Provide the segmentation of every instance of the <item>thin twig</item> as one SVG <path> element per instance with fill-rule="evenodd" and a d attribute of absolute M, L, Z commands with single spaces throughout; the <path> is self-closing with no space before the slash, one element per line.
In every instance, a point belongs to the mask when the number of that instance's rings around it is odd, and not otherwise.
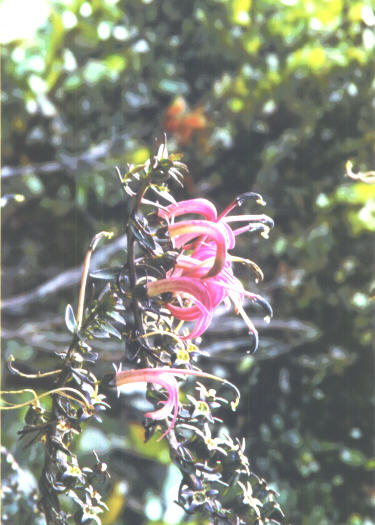
<path fill-rule="evenodd" d="M 110 238 L 113 234 L 109 232 L 103 231 L 95 235 L 95 236 L 90 243 L 88 250 L 86 254 L 83 266 L 81 281 L 81 285 L 80 289 L 77 313 L 77 329 L 79 330 L 82 324 L 84 309 L 85 297 L 87 281 L 89 272 L 92 255 L 95 248 L 102 237 Z"/>
<path fill-rule="evenodd" d="M 354 173 L 352 169 L 353 165 L 351 161 L 347 161 L 345 166 L 346 172 L 346 176 L 354 180 L 358 180 L 367 184 L 374 184 L 375 182 L 375 171 L 360 172 Z"/>

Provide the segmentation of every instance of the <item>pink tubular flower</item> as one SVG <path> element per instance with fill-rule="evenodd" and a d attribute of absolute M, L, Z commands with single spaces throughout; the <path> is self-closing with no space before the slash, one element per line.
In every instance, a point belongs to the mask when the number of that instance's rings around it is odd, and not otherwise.
<path fill-rule="evenodd" d="M 180 248 L 186 246 L 196 237 L 203 237 L 211 244 L 216 244 L 216 249 L 213 265 L 203 277 L 210 277 L 216 275 L 223 267 L 225 263 L 227 250 L 234 245 L 234 237 L 232 231 L 223 224 L 213 222 L 206 220 L 190 220 L 186 221 L 181 221 L 170 225 L 168 229 L 171 237 L 174 242 L 176 248 Z"/>
<path fill-rule="evenodd" d="M 232 300 L 236 313 L 240 313 L 254 337 L 255 350 L 257 345 L 257 333 L 253 324 L 242 308 L 244 297 L 264 306 L 268 315 L 272 316 L 272 309 L 263 298 L 244 289 L 241 283 L 233 274 L 232 260 L 248 263 L 252 262 L 231 255 L 227 252 L 235 247 L 235 237 L 243 232 L 260 230 L 265 237 L 273 226 L 273 220 L 265 215 L 227 215 L 237 206 L 241 206 L 248 198 L 256 198 L 258 203 L 265 205 L 260 195 L 253 193 L 248 193 L 240 196 L 235 200 L 219 215 L 211 202 L 205 199 L 192 199 L 172 204 L 157 213 L 168 223 L 169 233 L 175 248 L 181 250 L 173 270 L 168 273 L 167 278 L 147 284 L 149 297 L 172 291 L 176 298 L 182 300 L 188 296 L 192 299 L 192 305 L 170 303 L 166 306 L 177 319 L 187 321 L 197 321 L 188 338 L 191 339 L 200 335 L 206 330 L 212 318 L 214 309 L 223 301 Z M 233 231 L 230 225 L 239 222 L 246 223 Z M 203 218 L 185 218 L 194 214 Z"/>
<path fill-rule="evenodd" d="M 206 219 L 211 221 L 216 222 L 217 217 L 217 213 L 216 208 L 211 202 L 206 199 L 201 198 L 197 198 L 178 202 L 174 204 L 169 205 L 166 210 L 159 209 L 159 216 L 165 219 L 170 219 L 180 215 L 189 214 L 197 214 L 202 215 Z"/>
<path fill-rule="evenodd" d="M 196 320 L 196 324 L 189 337 L 191 339 L 198 336 L 206 330 L 211 321 L 213 308 L 212 309 L 211 300 L 204 285 L 199 279 L 184 277 L 173 277 L 150 282 L 147 285 L 147 292 L 150 297 L 171 292 L 176 294 L 181 298 L 187 298 L 191 300 L 196 304 L 192 307 L 181 308 L 178 316 L 174 311 L 175 307 L 171 304 L 166 305 L 174 316 L 178 319 L 186 321 L 192 321 Z"/>
<path fill-rule="evenodd" d="M 145 369 L 139 369 L 122 371 L 118 371 L 115 376 L 115 386 L 119 387 L 126 384 L 133 383 L 145 382 L 159 385 L 167 391 L 168 397 L 166 401 L 160 401 L 164 404 L 160 409 L 145 414 L 146 417 L 156 420 L 166 419 L 169 415 L 173 414 L 172 420 L 166 432 L 163 433 L 159 440 L 166 436 L 173 428 L 178 415 L 179 405 L 179 387 L 175 376 L 183 377 L 188 375 L 193 376 L 217 380 L 230 385 L 235 391 L 238 399 L 239 397 L 239 392 L 232 384 L 225 380 L 213 375 L 200 371 L 171 368 L 147 368 Z"/>

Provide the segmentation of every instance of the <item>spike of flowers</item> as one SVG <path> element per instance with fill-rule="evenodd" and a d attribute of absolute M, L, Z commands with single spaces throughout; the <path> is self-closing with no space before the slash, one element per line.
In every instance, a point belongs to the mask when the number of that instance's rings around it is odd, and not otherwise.
<path fill-rule="evenodd" d="M 211 374 L 200 371 L 174 368 L 146 368 L 144 369 L 138 369 L 122 371 L 117 371 L 114 382 L 117 388 L 130 383 L 146 382 L 158 385 L 162 387 L 167 391 L 168 397 L 166 401 L 159 401 L 164 404 L 161 408 L 155 411 L 146 413 L 144 416 L 156 420 L 167 419 L 172 413 L 172 420 L 169 425 L 167 431 L 163 433 L 159 440 L 166 436 L 173 428 L 177 418 L 179 409 L 179 386 L 176 377 L 193 376 L 216 380 L 225 383 L 234 389 L 237 398 L 236 403 L 240 396 L 238 389 L 231 383 L 226 380 Z"/>
<path fill-rule="evenodd" d="M 268 317 L 272 316 L 272 309 L 265 299 L 244 289 L 243 285 L 234 275 L 232 262 L 242 260 L 228 253 L 235 245 L 235 237 L 247 231 L 260 230 L 262 235 L 266 237 L 273 226 L 273 220 L 266 215 L 227 215 L 235 208 L 242 205 L 247 199 L 254 198 L 261 205 L 265 204 L 261 196 L 255 193 L 246 193 L 236 198 L 219 216 L 214 205 L 206 199 L 192 199 L 174 203 L 157 212 L 167 223 L 170 236 L 175 248 L 181 250 L 174 268 L 167 274 L 167 278 L 147 284 L 148 294 L 151 297 L 167 292 L 172 292 L 180 304 L 168 303 L 167 307 L 176 318 L 183 321 L 196 321 L 194 328 L 186 338 L 192 339 L 201 335 L 209 326 L 214 310 L 221 302 L 230 300 L 235 305 L 235 311 L 241 315 L 254 338 L 254 350 L 256 350 L 258 338 L 255 327 L 243 309 L 243 301 L 245 297 L 265 308 Z M 231 224 L 240 222 L 248 223 L 232 231 Z M 186 219 L 185 215 L 198 215 L 204 219 Z M 194 304 L 185 305 L 183 300 L 189 297 Z M 175 218 L 182 218 L 178 222 Z"/>

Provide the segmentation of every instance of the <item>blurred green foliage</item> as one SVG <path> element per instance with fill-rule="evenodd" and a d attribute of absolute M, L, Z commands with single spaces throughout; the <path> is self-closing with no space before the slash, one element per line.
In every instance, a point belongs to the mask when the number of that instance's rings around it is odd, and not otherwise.
<path fill-rule="evenodd" d="M 154 139 L 166 129 L 171 149 L 182 151 L 191 172 L 184 194 L 208 196 L 223 206 L 231 196 L 252 189 L 263 194 L 277 225 L 268 242 L 242 241 L 242 250 L 262 265 L 266 277 L 259 289 L 270 296 L 277 318 L 285 321 L 283 326 L 261 332 L 261 347 L 254 359 L 246 357 L 244 344 L 230 343 L 239 335 L 235 324 L 215 348 L 216 362 L 238 385 L 243 393 L 238 413 L 231 422 L 236 434 L 246 436 L 252 468 L 279 491 L 288 522 L 306 525 L 371 525 L 374 521 L 373 371 L 371 303 L 369 297 L 374 286 L 373 253 L 375 223 L 375 187 L 343 179 L 345 161 L 352 159 L 355 170 L 375 169 L 374 132 L 375 86 L 374 81 L 375 15 L 371 0 L 214 0 L 177 2 L 170 0 L 39 0 L 39 26 L 32 35 L 18 15 L 28 2 L 4 2 L 1 13 L 3 28 L 17 24 L 17 33 L 2 44 L 2 193 L 25 195 L 25 202 L 9 201 L 3 213 L 3 299 L 32 289 L 60 272 L 81 263 L 89 240 L 99 230 L 111 230 L 120 235 L 125 211 L 113 166 L 146 159 Z M 111 508 L 103 523 L 174 523 L 184 519 L 172 502 L 175 471 L 166 465 L 162 444 L 147 447 L 134 437 L 141 429 L 135 425 L 130 436 L 124 436 L 124 421 L 114 407 L 98 434 L 89 428 L 78 444 L 84 455 L 97 446 L 110 467 L 112 483 L 102 487 Z M 50 368 L 51 351 L 67 343 L 57 317 L 75 297 L 70 289 L 18 310 L 4 310 L 4 350 L 34 369 Z M 4 417 L 3 441 L 22 466 L 38 472 L 38 453 L 27 454 L 14 439 L 23 414 Z M 314 328 L 312 337 L 296 333 L 296 321 Z M 141 422 L 136 404 L 122 416 Z M 110 366 L 111 350 L 103 352 L 103 371 Z M 209 349 L 216 340 L 214 330 L 204 341 Z M 183 96 L 188 106 L 175 104 Z M 195 128 L 192 117 L 202 116 Z"/>

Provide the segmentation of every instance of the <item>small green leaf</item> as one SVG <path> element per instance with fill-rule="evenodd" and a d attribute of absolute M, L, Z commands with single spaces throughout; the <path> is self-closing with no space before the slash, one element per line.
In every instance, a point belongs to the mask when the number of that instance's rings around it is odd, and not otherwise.
<path fill-rule="evenodd" d="M 103 329 L 95 328 L 91 329 L 89 332 L 89 334 L 95 338 L 102 339 L 109 339 L 110 337 L 108 330 L 103 327 Z"/>
<path fill-rule="evenodd" d="M 101 327 L 109 333 L 120 340 L 122 339 L 122 337 L 119 331 L 110 323 L 106 321 L 101 323 Z"/>
<path fill-rule="evenodd" d="M 151 189 L 158 195 L 173 204 L 176 202 L 172 195 L 167 191 L 167 189 L 161 186 L 151 185 L 150 188 Z"/>
<path fill-rule="evenodd" d="M 119 323 L 123 325 L 126 325 L 126 322 L 122 315 L 120 314 L 116 311 L 107 312 L 109 313 L 107 314 L 113 319 Z"/>
<path fill-rule="evenodd" d="M 73 333 L 76 331 L 77 325 L 77 324 L 72 306 L 69 303 L 66 308 L 65 315 L 65 322 L 67 327 L 69 331 Z"/>

